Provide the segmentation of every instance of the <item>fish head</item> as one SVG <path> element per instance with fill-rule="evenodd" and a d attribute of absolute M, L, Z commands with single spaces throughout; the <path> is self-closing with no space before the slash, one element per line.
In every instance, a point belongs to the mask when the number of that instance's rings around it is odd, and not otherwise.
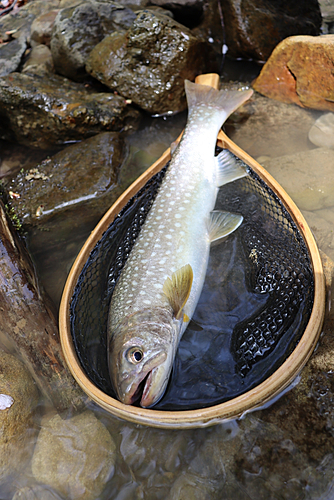
<path fill-rule="evenodd" d="M 171 313 L 163 308 L 156 308 L 152 310 L 138 311 L 123 319 L 111 334 L 108 353 L 109 357 L 109 370 L 113 386 L 118 396 L 119 400 L 125 404 L 132 404 L 139 400 L 142 407 L 147 408 L 152 406 L 158 402 L 164 394 L 172 368 L 181 328 L 181 322 L 175 319 Z"/>

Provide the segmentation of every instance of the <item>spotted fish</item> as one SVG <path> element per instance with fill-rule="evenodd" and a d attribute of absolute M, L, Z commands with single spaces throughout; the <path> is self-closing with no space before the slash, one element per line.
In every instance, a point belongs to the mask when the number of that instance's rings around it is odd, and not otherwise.
<path fill-rule="evenodd" d="M 236 164 L 233 155 L 225 151 L 214 157 L 216 139 L 221 126 L 230 114 L 251 96 L 252 91 L 219 91 L 207 86 L 185 81 L 188 109 L 188 120 L 182 139 L 173 154 L 169 167 L 150 211 L 116 285 L 110 304 L 108 323 L 108 360 L 111 379 L 119 400 L 128 405 L 140 400 L 141 407 L 150 407 L 157 403 L 163 395 L 166 388 L 179 342 L 193 314 L 202 289 L 208 263 L 210 243 L 228 235 L 242 223 L 242 216 L 214 210 L 218 189 L 222 185 L 244 176 L 247 172 Z"/>

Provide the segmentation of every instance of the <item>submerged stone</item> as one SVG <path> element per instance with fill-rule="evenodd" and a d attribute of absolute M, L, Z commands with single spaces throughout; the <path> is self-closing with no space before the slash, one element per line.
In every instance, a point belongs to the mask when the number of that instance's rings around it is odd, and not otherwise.
<path fill-rule="evenodd" d="M 334 45 L 334 35 L 324 35 L 319 37 L 305 36 L 296 36 L 290 37 L 280 43 L 275 49 L 256 80 L 253 84 L 254 89 L 266 96 L 287 103 L 294 103 L 304 107 L 328 111 L 334 111 L 334 87 L 333 83 Z"/>
<path fill-rule="evenodd" d="M 234 57 L 243 57 L 262 61 L 267 60 L 276 45 L 285 38 L 292 35 L 319 35 L 321 25 L 321 11 L 317 0 L 307 0 L 293 4 L 290 0 L 277 0 L 273 2 L 266 0 L 219 0 L 224 20 L 225 36 L 225 42 L 228 47 L 228 54 Z"/>
<path fill-rule="evenodd" d="M 118 133 L 106 132 L 70 146 L 28 171 L 20 172 L 16 178 L 12 180 L 8 187 L 8 191 L 18 194 L 7 202 L 22 222 L 27 226 L 42 223 L 54 215 L 96 198 L 109 191 L 117 184 L 119 170 L 124 156 L 124 141 Z"/>
<path fill-rule="evenodd" d="M 16 357 L 1 350 L 0 351 L 0 464 L 0 484 L 23 469 L 32 453 L 33 445 L 33 441 L 36 431 L 37 419 L 35 420 L 38 397 L 38 391 L 34 382 L 26 368 Z"/>
<path fill-rule="evenodd" d="M 258 158 L 258 155 L 272 157 L 295 153 L 309 149 L 308 134 L 310 128 L 314 122 L 314 116 L 311 111 L 270 99 L 255 93 L 250 101 L 246 103 L 229 118 L 225 125 L 227 132 L 231 139 L 254 158 Z"/>
<path fill-rule="evenodd" d="M 324 114 L 315 121 L 310 130 L 308 136 L 311 142 L 317 146 L 320 147 L 334 148 L 334 113 L 329 112 Z"/>
<path fill-rule="evenodd" d="M 333 173 L 334 155 L 334 151 L 326 148 L 318 148 L 311 150 L 298 153 L 291 155 L 287 155 L 271 159 L 265 162 L 265 168 L 279 183 L 291 197 L 297 205 L 299 209 L 311 211 L 333 206 L 334 194 L 334 178 Z M 321 165 L 321 167 L 317 168 L 317 165 Z"/>
<path fill-rule="evenodd" d="M 73 80 L 78 81 L 85 79 L 87 75 L 85 68 L 85 64 L 88 56 L 93 48 L 108 34 L 118 29 L 125 30 L 128 28 L 136 17 L 132 10 L 125 8 L 121 5 L 114 2 L 103 0 L 91 0 L 75 6 L 63 9 L 59 12 L 55 20 L 51 41 L 51 49 L 54 62 L 57 72 Z"/>
<path fill-rule="evenodd" d="M 99 497 L 104 488 L 107 481 L 113 476 L 115 463 L 116 446 L 106 427 L 96 418 L 92 412 L 87 411 L 69 419 L 64 420 L 57 414 L 52 417 L 45 417 L 42 422 L 42 427 L 39 434 L 32 461 L 32 472 L 36 480 L 52 487 L 68 500 L 94 500 Z"/>
<path fill-rule="evenodd" d="M 127 104 L 122 97 L 109 93 L 103 92 L 99 93 L 81 84 L 77 84 L 55 75 L 37 75 L 31 76 L 27 74 L 14 73 L 0 79 L 0 138 L 7 140 L 13 140 L 28 146 L 45 149 L 54 145 L 60 145 L 70 141 L 81 140 L 103 131 L 116 131 L 134 129 L 138 124 L 140 113 Z"/>
<path fill-rule="evenodd" d="M 166 16 L 155 14 L 151 11 L 145 10 L 140 12 L 131 27 L 125 34 L 115 33 L 108 36 L 93 49 L 87 61 L 86 68 L 89 73 L 104 84 L 117 91 L 122 95 L 150 113 L 155 114 L 161 114 L 183 110 L 186 106 L 184 87 L 184 78 L 193 80 L 197 74 L 213 70 L 213 64 L 209 58 L 210 48 L 206 43 L 197 39 L 188 29 Z"/>

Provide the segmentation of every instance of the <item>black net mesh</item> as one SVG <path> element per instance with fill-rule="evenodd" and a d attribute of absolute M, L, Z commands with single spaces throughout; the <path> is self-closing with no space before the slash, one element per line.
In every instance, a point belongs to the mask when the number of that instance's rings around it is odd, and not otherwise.
<path fill-rule="evenodd" d="M 169 410 L 192 409 L 216 404 L 233 398 L 250 389 L 272 374 L 293 350 L 302 336 L 310 316 L 313 302 L 313 272 L 305 243 L 290 215 L 273 192 L 250 168 L 249 176 L 229 184 L 220 189 L 215 208 L 242 214 L 245 219 L 237 231 L 221 242 L 212 245 L 206 280 L 193 320 L 181 340 L 166 393 L 155 408 Z M 107 327 L 108 307 L 115 284 L 150 208 L 165 173 L 165 169 L 154 177 L 127 204 L 96 245 L 82 270 L 70 304 L 71 332 L 78 357 L 89 378 L 103 391 L 114 396 L 109 378 L 107 364 Z"/>

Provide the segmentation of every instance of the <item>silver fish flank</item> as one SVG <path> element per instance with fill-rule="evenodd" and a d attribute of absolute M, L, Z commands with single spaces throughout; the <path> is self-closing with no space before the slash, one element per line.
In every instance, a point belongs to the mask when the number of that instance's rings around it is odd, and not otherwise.
<path fill-rule="evenodd" d="M 116 285 L 110 304 L 108 323 L 108 358 L 111 380 L 121 402 L 131 404 L 140 399 L 141 407 L 151 407 L 161 399 L 166 388 L 179 342 L 195 310 L 203 285 L 208 263 L 210 243 L 226 236 L 236 229 L 242 223 L 242 216 L 214 210 L 219 187 L 245 175 L 245 170 L 239 167 L 230 153 L 224 149 L 216 158 L 214 154 L 218 132 L 229 115 L 252 95 L 252 91 L 218 91 L 208 86 L 196 84 L 186 81 L 185 85 L 188 104 L 188 120 L 182 139 L 174 152 L 167 172 L 144 224 Z"/>

